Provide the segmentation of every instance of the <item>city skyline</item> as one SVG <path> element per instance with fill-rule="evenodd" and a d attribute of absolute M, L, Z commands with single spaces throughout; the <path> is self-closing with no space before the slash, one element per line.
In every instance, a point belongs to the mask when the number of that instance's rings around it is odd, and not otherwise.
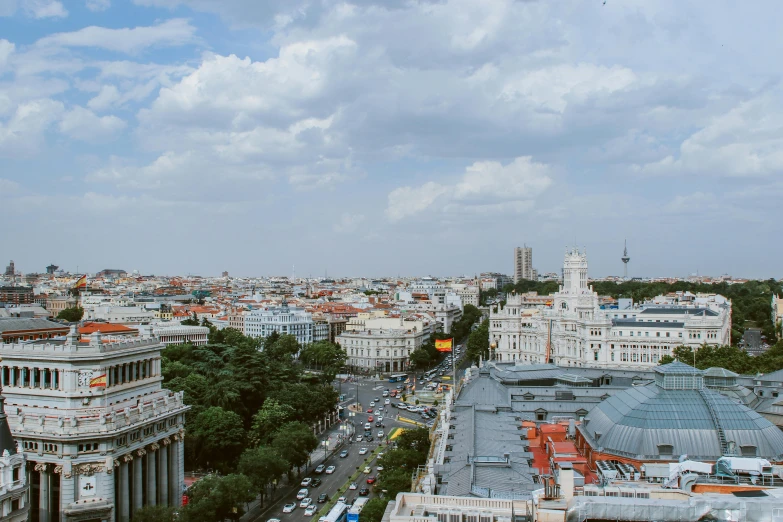
<path fill-rule="evenodd" d="M 557 271 L 564 247 L 575 241 L 587 247 L 593 277 L 622 276 L 623 239 L 629 239 L 628 277 L 686 276 L 695 273 L 753 278 L 779 277 L 780 242 L 769 241 L 762 251 L 756 237 L 777 237 L 779 217 L 783 93 L 773 51 L 783 38 L 768 15 L 777 5 L 770 0 L 751 4 L 568 0 L 562 2 L 466 1 L 292 0 L 287 2 L 146 0 L 114 1 L 0 0 L 0 205 L 4 208 L 3 262 L 13 258 L 20 270 L 43 272 L 48 263 L 91 272 L 114 266 L 156 274 L 248 275 L 297 274 L 474 274 L 488 270 L 511 274 L 510 253 L 523 242 L 536 249 L 535 268 L 541 273 Z"/>

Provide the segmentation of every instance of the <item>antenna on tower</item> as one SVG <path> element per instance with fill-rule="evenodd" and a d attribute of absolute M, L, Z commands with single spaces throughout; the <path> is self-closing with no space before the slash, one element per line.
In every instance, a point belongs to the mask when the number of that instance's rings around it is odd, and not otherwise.
<path fill-rule="evenodd" d="M 624 240 L 624 250 L 623 255 L 621 259 L 624 265 L 624 279 L 627 280 L 628 278 L 628 271 L 627 273 L 628 262 L 630 261 L 630 257 L 628 256 L 627 247 L 627 240 Z"/>

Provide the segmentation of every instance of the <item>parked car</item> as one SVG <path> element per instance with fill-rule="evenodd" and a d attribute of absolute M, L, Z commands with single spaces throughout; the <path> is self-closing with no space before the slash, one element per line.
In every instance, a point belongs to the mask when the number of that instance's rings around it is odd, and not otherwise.
<path fill-rule="evenodd" d="M 321 465 L 319 465 L 315 468 L 314 472 L 318 474 L 322 473 L 324 471 L 325 467 L 322 463 Z"/>
<path fill-rule="evenodd" d="M 340 458 L 344 458 L 348 457 L 349 453 L 348 450 L 342 450 L 339 455 Z"/>
<path fill-rule="evenodd" d="M 303 488 L 298 491 L 297 496 L 297 500 L 301 500 L 307 497 L 309 493 L 309 491 L 307 488 Z"/>
<path fill-rule="evenodd" d="M 318 509 L 316 505 L 314 504 L 310 504 L 306 509 L 304 513 L 305 516 L 312 516 L 316 513 Z"/>
<path fill-rule="evenodd" d="M 294 503 L 289 503 L 285 505 L 283 509 L 283 513 L 289 513 L 293 512 L 296 507 L 296 504 Z"/>
<path fill-rule="evenodd" d="M 308 477 L 305 477 L 301 482 L 301 486 L 310 486 L 311 482 L 312 482 L 312 478 Z"/>
<path fill-rule="evenodd" d="M 336 466 L 332 465 L 331 465 L 327 467 L 325 471 L 326 474 L 333 474 L 336 469 Z"/>
<path fill-rule="evenodd" d="M 328 495 L 324 493 L 321 493 L 317 499 L 318 504 L 319 503 L 324 503 L 328 501 Z"/>
<path fill-rule="evenodd" d="M 303 499 L 302 499 L 299 506 L 301 507 L 299 508 L 305 508 L 312 504 L 312 499 L 308 497 L 307 497 Z"/>

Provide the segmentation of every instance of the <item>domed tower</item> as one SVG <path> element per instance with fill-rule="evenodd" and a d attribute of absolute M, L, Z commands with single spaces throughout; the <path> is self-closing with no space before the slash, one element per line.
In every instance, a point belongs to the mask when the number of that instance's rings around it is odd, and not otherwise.
<path fill-rule="evenodd" d="M 560 292 L 574 295 L 578 295 L 592 293 L 588 286 L 588 268 L 586 252 L 580 252 L 576 247 L 565 253 L 563 269 L 563 285 Z"/>

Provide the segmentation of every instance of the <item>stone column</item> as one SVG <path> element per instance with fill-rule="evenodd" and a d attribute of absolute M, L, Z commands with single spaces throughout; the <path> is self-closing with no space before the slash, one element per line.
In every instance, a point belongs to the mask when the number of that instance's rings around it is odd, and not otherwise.
<path fill-rule="evenodd" d="M 119 490 L 118 502 L 119 522 L 128 522 L 130 519 L 130 499 L 129 464 L 133 459 L 132 455 L 128 454 L 123 456 L 120 463 L 119 474 L 120 485 Z"/>
<path fill-rule="evenodd" d="M 174 435 L 173 439 L 170 446 L 169 480 L 170 502 L 171 506 L 179 506 L 181 503 L 181 498 L 182 492 L 177 490 L 178 481 L 179 455 L 179 443 L 177 439 L 178 435 Z"/>
<path fill-rule="evenodd" d="M 159 503 L 164 506 L 169 506 L 169 475 L 168 456 L 169 446 L 171 441 L 168 437 L 163 439 L 161 448 L 159 452 L 160 454 L 160 468 L 159 499 Z"/>
<path fill-rule="evenodd" d="M 147 505 L 157 505 L 157 480 L 156 465 L 157 451 L 159 448 L 158 444 L 154 443 L 150 445 L 147 455 Z"/>
<path fill-rule="evenodd" d="M 133 504 L 134 512 L 143 507 L 143 495 L 142 464 L 142 458 L 147 452 L 143 449 L 139 449 L 136 453 L 137 458 L 134 459 L 134 471 Z"/>
<path fill-rule="evenodd" d="M 50 517 L 49 508 L 50 504 L 49 491 L 49 473 L 47 468 L 47 464 L 39 463 L 33 468 L 40 473 L 39 502 L 39 522 L 50 522 Z"/>

